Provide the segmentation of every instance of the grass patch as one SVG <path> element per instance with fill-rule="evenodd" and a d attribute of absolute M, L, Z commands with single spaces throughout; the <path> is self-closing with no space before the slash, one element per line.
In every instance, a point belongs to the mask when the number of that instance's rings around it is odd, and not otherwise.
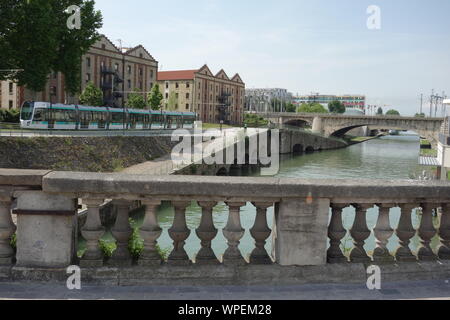
<path fill-rule="evenodd" d="M 438 153 L 437 150 L 433 149 L 421 149 L 420 155 L 422 156 L 437 157 Z"/>
<path fill-rule="evenodd" d="M 202 125 L 203 129 L 207 130 L 210 129 L 220 129 L 220 124 L 208 123 L 203 123 Z M 234 127 L 232 126 L 223 124 L 222 127 L 224 129 L 229 129 Z"/>

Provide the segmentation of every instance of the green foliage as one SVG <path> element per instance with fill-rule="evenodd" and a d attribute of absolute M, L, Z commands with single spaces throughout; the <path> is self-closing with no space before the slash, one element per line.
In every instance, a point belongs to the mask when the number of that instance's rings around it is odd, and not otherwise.
<path fill-rule="evenodd" d="M 147 99 L 152 110 L 160 110 L 161 108 L 161 102 L 163 99 L 163 95 L 160 91 L 159 84 L 155 84 L 148 95 L 148 97 Z"/>
<path fill-rule="evenodd" d="M 415 116 L 417 118 L 424 118 L 427 116 L 423 113 L 416 113 Z"/>
<path fill-rule="evenodd" d="M 9 109 L 11 110 L 4 109 L 0 109 L 0 122 L 16 123 L 20 123 L 20 110 L 16 109 Z"/>
<path fill-rule="evenodd" d="M 245 114 L 244 119 L 244 125 L 246 125 L 248 127 L 256 127 L 267 126 L 268 123 L 269 122 L 262 117 L 261 117 L 255 114 Z"/>
<path fill-rule="evenodd" d="M 344 104 L 342 102 L 335 100 L 337 101 L 333 101 L 328 104 L 328 108 L 331 113 L 339 114 L 343 114 L 346 112 L 346 108 Z"/>
<path fill-rule="evenodd" d="M 302 113 L 328 113 L 328 112 L 321 104 L 317 103 L 303 103 L 297 110 L 297 112 Z"/>
<path fill-rule="evenodd" d="M 168 110 L 173 110 L 174 112 L 177 108 L 178 100 L 176 97 L 176 94 L 173 90 L 171 93 L 170 91 L 168 102 L 167 100 Z"/>
<path fill-rule="evenodd" d="M 285 110 L 287 111 L 285 112 L 289 112 L 292 113 L 296 112 L 297 106 L 292 103 L 288 103 Z"/>
<path fill-rule="evenodd" d="M 400 113 L 396 110 L 391 109 L 391 110 L 388 111 L 387 110 L 386 115 L 391 116 L 400 116 Z"/>
<path fill-rule="evenodd" d="M 13 234 L 11 238 L 10 243 L 11 247 L 15 250 L 17 249 L 17 235 L 15 234 Z"/>
<path fill-rule="evenodd" d="M 83 104 L 91 106 L 102 106 L 103 104 L 103 93 L 99 88 L 95 87 L 94 83 L 93 82 L 89 82 L 79 98 L 81 104 Z"/>
<path fill-rule="evenodd" d="M 73 94 L 79 92 L 81 72 L 81 57 L 99 38 L 98 30 L 102 25 L 102 17 L 100 12 L 95 10 L 95 2 L 91 0 L 62 0 L 58 1 L 38 0 L 9 0 L 0 2 L 0 51 L 2 55 L 0 62 L 0 69 L 19 69 L 24 71 L 4 73 L 0 74 L 1 78 L 14 79 L 18 81 L 19 86 L 26 86 L 35 91 L 42 91 L 46 85 L 48 76 L 52 71 L 61 72 L 65 75 L 66 90 Z M 70 30 L 67 26 L 67 21 L 72 14 L 65 10 L 71 5 L 80 6 L 81 28 Z"/>
<path fill-rule="evenodd" d="M 377 115 L 383 115 L 383 110 L 380 106 L 377 111 Z"/>
<path fill-rule="evenodd" d="M 136 88 L 134 93 L 131 93 L 126 103 L 126 105 L 128 108 L 137 109 L 145 109 L 147 105 L 147 104 L 142 93 L 140 93 L 140 90 Z"/>

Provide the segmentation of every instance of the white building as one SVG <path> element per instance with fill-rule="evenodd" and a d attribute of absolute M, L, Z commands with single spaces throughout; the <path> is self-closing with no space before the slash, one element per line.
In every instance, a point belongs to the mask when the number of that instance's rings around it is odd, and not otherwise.
<path fill-rule="evenodd" d="M 18 104 L 18 88 L 17 84 L 12 81 L 8 80 L 4 80 L 6 81 L 0 81 L 0 108 L 7 109 L 17 109 L 21 107 Z"/>
<path fill-rule="evenodd" d="M 245 94 L 245 106 L 248 111 L 268 112 L 275 111 L 271 109 L 273 109 L 273 105 L 277 103 L 289 103 L 293 101 L 293 95 L 287 89 L 277 88 L 253 88 L 251 89 L 246 89 Z"/>

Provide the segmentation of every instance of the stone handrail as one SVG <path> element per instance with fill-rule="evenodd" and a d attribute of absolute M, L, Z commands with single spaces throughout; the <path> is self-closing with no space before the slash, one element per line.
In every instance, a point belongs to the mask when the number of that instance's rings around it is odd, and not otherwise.
<path fill-rule="evenodd" d="M 130 266 L 132 261 L 128 246 L 132 231 L 128 220 L 131 201 L 139 201 L 146 208 L 144 221 L 139 231 L 144 241 L 144 249 L 137 263 L 142 267 L 160 266 L 163 262 L 155 247 L 163 231 L 158 223 L 156 211 L 162 201 L 171 201 L 175 209 L 173 226 L 167 231 L 175 246 L 165 264 L 178 266 L 214 264 L 237 265 L 277 264 L 281 266 L 318 266 L 330 263 L 357 263 L 443 260 L 450 259 L 450 184 L 439 181 L 333 180 L 305 180 L 266 178 L 201 177 L 193 176 L 153 176 L 13 170 L 0 170 L 0 265 L 15 264 L 25 267 L 64 267 L 77 262 L 74 258 L 76 250 L 76 212 L 79 199 L 88 207 L 87 221 L 80 231 L 87 242 L 87 249 L 79 263 L 82 268 L 100 268 L 105 264 L 99 241 L 106 231 L 99 218 L 99 209 L 105 199 L 114 199 L 118 209 L 117 219 L 111 231 L 117 242 L 117 248 L 107 264 L 115 266 Z M 183 247 L 192 230 L 187 227 L 185 210 L 192 201 L 197 201 L 202 209 L 201 221 L 195 232 L 202 246 L 192 262 Z M 246 231 L 241 224 L 241 207 L 251 202 L 257 210 L 254 226 L 249 231 L 255 242 L 254 249 L 247 259 L 242 254 L 238 246 Z M 213 208 L 219 202 L 225 202 L 229 208 L 228 223 L 222 231 L 228 246 L 222 257 L 210 247 L 219 232 L 213 224 Z M 342 211 L 350 205 L 356 210 L 353 226 L 347 231 L 343 225 Z M 18 203 L 12 212 L 17 214 L 17 252 L 13 251 L 9 241 L 16 230 L 16 225 L 12 221 L 11 206 L 15 198 Z M 375 206 L 379 208 L 377 224 L 371 231 L 366 220 L 367 210 Z M 389 213 L 394 206 L 401 209 L 400 223 L 394 229 L 390 222 Z M 413 228 L 411 214 L 415 208 L 422 208 L 421 221 L 418 231 Z M 352 237 L 353 245 L 348 255 L 341 249 L 342 239 L 348 234 Z M 394 234 L 400 239 L 398 251 L 391 253 L 387 248 L 387 243 Z M 372 253 L 365 249 L 365 244 L 373 231 L 376 241 L 376 248 Z M 275 206 L 275 220 L 272 229 L 267 224 L 267 209 Z M 417 252 L 412 252 L 408 245 L 416 234 L 420 239 L 421 246 Z M 269 255 L 265 248 L 266 242 L 272 234 L 275 255 Z M 433 251 L 430 244 L 437 234 L 441 245 Z M 440 222 L 438 227 L 433 222 L 433 214 L 438 214 Z"/>

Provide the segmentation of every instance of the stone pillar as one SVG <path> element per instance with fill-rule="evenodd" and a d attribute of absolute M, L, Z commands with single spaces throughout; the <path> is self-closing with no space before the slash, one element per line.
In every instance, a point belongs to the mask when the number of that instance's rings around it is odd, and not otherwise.
<path fill-rule="evenodd" d="M 341 245 L 342 239 L 346 236 L 347 232 L 343 225 L 342 215 L 343 209 L 349 205 L 341 204 L 332 204 L 332 216 L 329 227 L 328 232 L 328 236 L 330 239 L 330 247 L 327 253 L 327 259 L 328 263 L 345 263 L 349 261 L 344 255 L 340 247 Z"/>
<path fill-rule="evenodd" d="M 323 134 L 323 127 L 322 118 L 320 117 L 315 117 L 313 121 L 312 130 L 313 133 L 319 134 Z"/>
<path fill-rule="evenodd" d="M 350 254 L 350 261 L 356 263 L 365 263 L 371 261 L 364 248 L 365 242 L 370 236 L 371 232 L 367 226 L 367 210 L 374 206 L 371 204 L 355 204 L 356 214 L 354 223 L 350 233 L 353 238 L 354 247 Z"/>
<path fill-rule="evenodd" d="M 11 210 L 12 198 L 8 195 L 0 195 L 0 266 L 7 265 L 12 265 L 14 256 L 14 251 L 10 244 L 11 238 L 16 231 L 16 227 L 12 221 Z"/>
<path fill-rule="evenodd" d="M 433 209 L 435 209 L 439 206 L 429 203 L 427 203 L 422 205 L 423 212 L 419 230 L 418 229 L 418 234 L 420 238 L 421 246 L 418 252 L 418 256 L 419 260 L 424 261 L 432 261 L 437 259 L 437 257 L 432 250 L 430 246 L 432 238 L 436 235 L 437 232 L 433 224 Z"/>
<path fill-rule="evenodd" d="M 83 203 L 87 206 L 87 219 L 85 225 L 81 228 L 81 233 L 83 237 L 87 241 L 86 246 L 86 250 L 80 262 L 80 266 L 88 268 L 91 267 L 99 267 L 103 266 L 104 255 L 100 247 L 99 241 L 105 232 L 105 228 L 101 225 L 100 214 L 100 206 L 104 203 L 104 199 L 83 199 Z"/>
<path fill-rule="evenodd" d="M 197 235 L 201 241 L 201 248 L 196 257 L 196 263 L 200 265 L 205 265 L 218 264 L 220 263 L 215 254 L 211 246 L 212 240 L 217 236 L 218 230 L 215 228 L 213 220 L 213 209 L 217 202 L 199 202 L 199 205 L 202 209 L 202 213 L 200 225 L 196 232 Z"/>
<path fill-rule="evenodd" d="M 330 199 L 315 199 L 311 197 L 307 199 L 284 199 L 279 203 L 275 218 L 276 222 L 275 254 L 277 263 L 283 266 L 304 266 L 325 265 L 327 262 L 327 239 L 330 205 Z"/>
<path fill-rule="evenodd" d="M 131 266 L 132 258 L 128 248 L 129 240 L 131 236 L 133 231 L 130 226 L 129 221 L 129 215 L 130 203 L 129 201 L 120 200 L 112 202 L 117 208 L 117 215 L 116 219 L 115 224 L 111 230 L 112 234 L 116 240 L 117 249 L 114 251 L 109 263 L 114 266 Z"/>
<path fill-rule="evenodd" d="M 400 204 L 401 210 L 401 216 L 397 230 L 396 229 L 396 234 L 399 239 L 400 247 L 396 251 L 395 257 L 397 262 L 413 262 L 418 260 L 412 253 L 409 247 L 410 241 L 416 235 L 416 231 L 413 227 L 411 218 L 412 210 L 419 206 L 415 204 Z"/>
<path fill-rule="evenodd" d="M 249 259 L 251 264 L 272 264 L 272 260 L 269 256 L 265 248 L 266 240 L 271 236 L 272 230 L 268 228 L 267 221 L 267 209 L 273 206 L 273 203 L 265 203 L 257 202 L 253 204 L 257 208 L 257 212 L 254 225 L 250 232 L 252 236 L 255 240 L 255 248 L 252 252 Z"/>
<path fill-rule="evenodd" d="M 439 230 L 439 234 L 441 245 L 438 251 L 438 255 L 440 260 L 450 260 L 450 203 L 446 203 L 442 205 L 442 210 L 441 221 Z"/>
<path fill-rule="evenodd" d="M 394 233 L 390 223 L 390 209 L 396 206 L 395 204 L 378 204 L 379 212 L 378 221 L 374 231 L 375 236 L 376 240 L 377 246 L 374 251 L 373 258 L 374 262 L 394 262 L 395 260 L 393 256 L 390 253 L 387 247 L 388 242 Z"/>
<path fill-rule="evenodd" d="M 185 214 L 185 209 L 189 206 L 190 202 L 172 202 L 175 209 L 175 216 L 174 220 L 173 225 L 169 230 L 169 235 L 173 241 L 174 248 L 170 255 L 168 259 L 168 264 L 175 265 L 184 266 L 192 264 L 184 248 L 185 242 L 188 238 L 191 232 L 187 226 Z"/>
<path fill-rule="evenodd" d="M 59 195 L 47 194 L 41 191 L 23 191 L 18 194 L 16 214 L 17 214 L 17 266 L 22 267 L 64 268 L 72 264 L 73 260 L 76 255 L 76 240 L 77 232 L 76 203 L 74 199 Z"/>
<path fill-rule="evenodd" d="M 157 219 L 157 209 L 162 202 L 159 200 L 143 200 L 142 203 L 145 207 L 145 216 L 142 227 L 140 229 L 140 234 L 144 241 L 144 248 L 139 258 L 138 264 L 141 266 L 154 266 L 161 265 L 163 260 L 156 248 L 157 244 L 157 239 L 162 235 L 162 230 L 159 225 Z"/>
<path fill-rule="evenodd" d="M 224 237 L 228 240 L 228 247 L 225 252 L 223 256 L 223 263 L 228 264 L 236 265 L 240 265 L 247 264 L 241 253 L 238 247 L 242 238 L 245 233 L 245 229 L 242 228 L 240 216 L 240 208 L 247 204 L 244 202 L 228 202 L 229 212 L 228 221 L 226 226 L 223 230 Z"/>

